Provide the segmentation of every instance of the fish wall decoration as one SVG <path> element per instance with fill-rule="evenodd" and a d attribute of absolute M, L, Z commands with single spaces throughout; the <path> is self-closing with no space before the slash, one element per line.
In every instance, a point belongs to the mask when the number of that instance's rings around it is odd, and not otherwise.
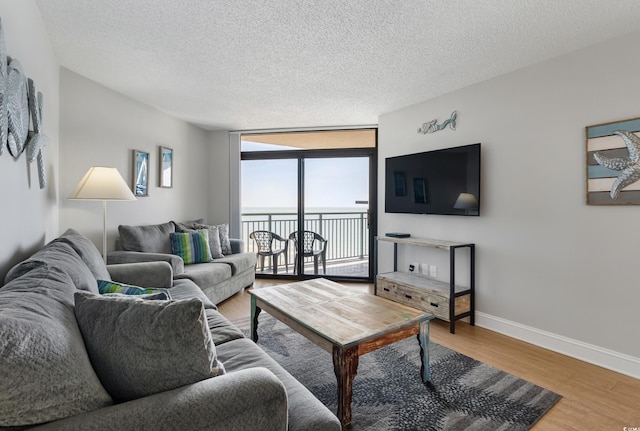
<path fill-rule="evenodd" d="M 442 123 L 438 125 L 437 122 L 437 118 L 429 122 L 425 123 L 418 129 L 418 133 L 424 134 L 431 133 L 442 130 L 448 126 L 453 130 L 456 130 L 457 111 L 454 111 L 449 119 L 446 120 Z"/>
<path fill-rule="evenodd" d="M 42 131 L 43 96 L 41 92 L 36 92 L 35 85 L 32 79 L 27 79 L 18 60 L 7 55 L 2 20 L 0 17 L 0 156 L 6 146 L 9 153 L 17 160 L 26 149 L 28 164 L 37 160 L 39 183 L 41 189 L 46 188 L 46 177 L 43 154 L 43 149 L 48 142 L 48 138 Z M 33 126 L 33 130 L 28 129 L 31 123 Z"/>

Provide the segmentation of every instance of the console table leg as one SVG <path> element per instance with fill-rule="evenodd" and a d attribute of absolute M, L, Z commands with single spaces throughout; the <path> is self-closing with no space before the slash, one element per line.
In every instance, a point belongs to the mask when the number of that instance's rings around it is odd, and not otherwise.
<path fill-rule="evenodd" d="M 357 346 L 348 349 L 344 349 L 334 346 L 333 351 L 333 355 L 334 371 L 337 379 L 338 399 L 337 415 L 344 429 L 351 427 L 351 418 L 352 388 L 353 380 L 357 373 L 359 359 Z"/>
<path fill-rule="evenodd" d="M 428 383 L 430 380 L 430 373 L 429 348 L 429 321 L 428 320 L 420 322 L 418 338 L 419 343 L 420 347 L 421 365 L 421 376 L 423 383 Z"/>
<path fill-rule="evenodd" d="M 251 329 L 251 338 L 254 342 L 258 342 L 258 335 L 257 331 L 258 325 L 258 318 L 261 310 L 256 304 L 256 298 L 253 296 L 251 296 L 251 315 L 250 319 Z"/>

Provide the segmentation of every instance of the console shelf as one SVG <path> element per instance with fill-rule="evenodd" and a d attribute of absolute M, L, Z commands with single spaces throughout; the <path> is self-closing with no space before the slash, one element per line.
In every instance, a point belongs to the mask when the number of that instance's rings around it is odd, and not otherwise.
<path fill-rule="evenodd" d="M 374 263 L 377 271 L 377 248 L 379 242 L 388 242 L 394 244 L 394 272 L 377 274 L 374 286 L 374 294 L 417 308 L 431 312 L 435 316 L 450 323 L 450 332 L 455 334 L 455 321 L 469 316 L 471 326 L 475 324 L 475 244 L 423 238 L 410 237 L 406 238 L 384 237 L 376 237 L 376 243 Z M 431 278 L 403 273 L 397 271 L 397 250 L 398 244 L 439 249 L 449 251 L 450 257 L 450 282 L 445 282 Z M 470 252 L 469 259 L 469 287 L 462 287 L 455 284 L 455 251 L 461 248 L 469 248 Z"/>

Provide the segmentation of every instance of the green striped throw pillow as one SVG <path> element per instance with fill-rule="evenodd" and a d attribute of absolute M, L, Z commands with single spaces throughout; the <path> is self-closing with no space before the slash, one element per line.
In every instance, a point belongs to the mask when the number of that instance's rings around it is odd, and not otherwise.
<path fill-rule="evenodd" d="M 104 295 L 109 294 L 138 295 L 138 296 L 143 295 L 162 294 L 166 297 L 162 298 L 159 296 L 154 296 L 154 299 L 171 299 L 170 295 L 167 289 L 153 288 L 145 288 L 112 281 L 101 280 L 97 280 L 98 288 L 99 293 Z"/>
<path fill-rule="evenodd" d="M 208 232 L 205 230 L 197 230 L 199 231 L 184 233 L 171 233 L 170 236 L 171 237 L 172 253 L 181 257 L 185 264 L 202 263 L 211 261 L 212 259 L 208 237 Z"/>

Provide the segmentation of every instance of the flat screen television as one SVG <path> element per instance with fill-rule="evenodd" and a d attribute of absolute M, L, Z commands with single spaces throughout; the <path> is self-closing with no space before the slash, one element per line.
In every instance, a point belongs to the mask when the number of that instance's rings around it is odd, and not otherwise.
<path fill-rule="evenodd" d="M 478 216 L 480 207 L 480 175 L 481 143 L 387 158 L 385 162 L 385 212 L 392 213 L 436 214 L 445 215 Z"/>

